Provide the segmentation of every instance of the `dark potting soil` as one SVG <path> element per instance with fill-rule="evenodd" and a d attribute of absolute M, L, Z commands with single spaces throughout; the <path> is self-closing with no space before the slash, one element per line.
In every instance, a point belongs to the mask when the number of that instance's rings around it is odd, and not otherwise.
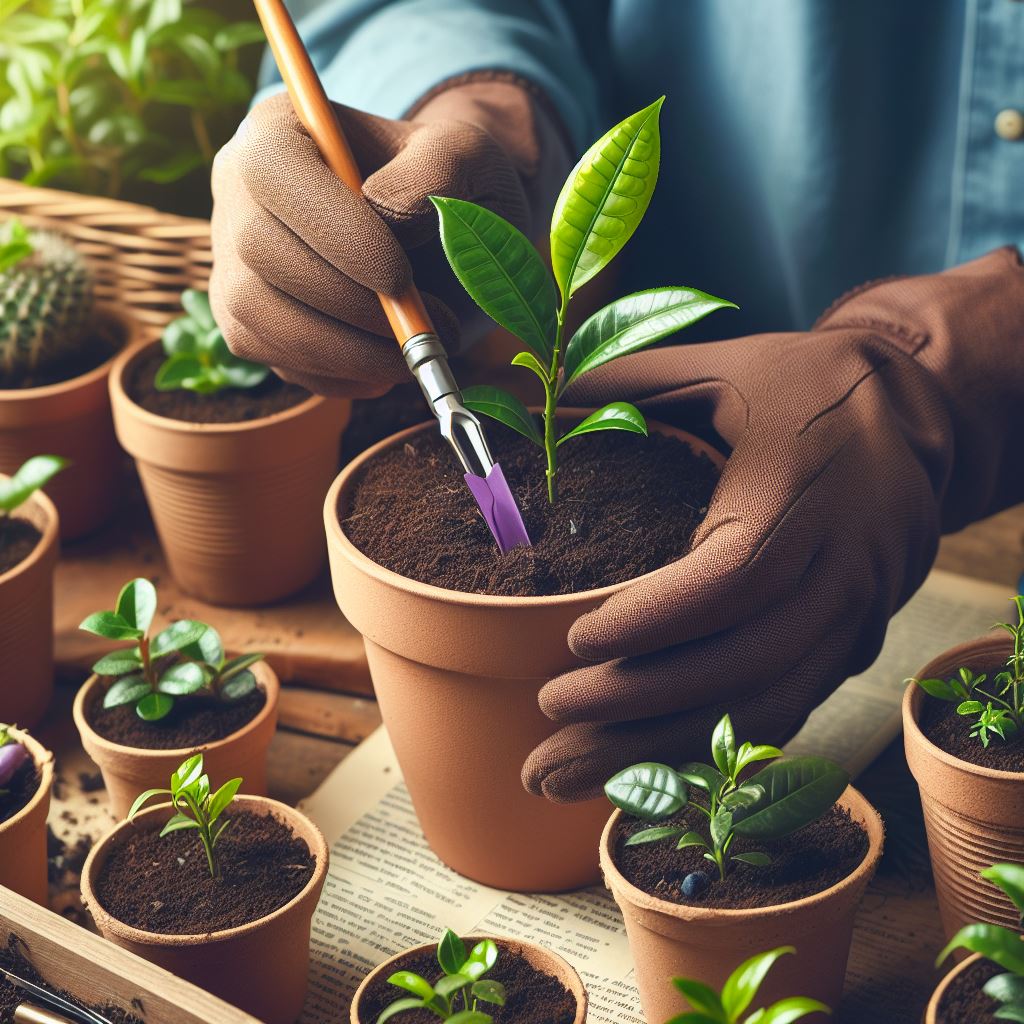
<path fill-rule="evenodd" d="M 463 479 L 462 469 L 437 430 L 428 430 L 413 441 L 384 452 L 361 471 L 350 508 L 338 510 L 345 535 L 372 560 L 406 577 L 456 591 L 511 596 L 552 595 L 579 592 L 633 579 L 686 555 L 694 531 L 703 517 L 719 474 L 710 460 L 675 438 L 608 432 L 578 438 L 565 447 L 559 471 L 557 503 L 548 503 L 542 452 L 513 431 L 487 421 L 488 438 L 519 504 L 533 545 L 500 554 Z"/>
<path fill-rule="evenodd" d="M 35 374 L 28 379 L 16 383 L 6 379 L 4 375 L 0 373 L 0 389 L 24 390 L 46 386 L 71 380 L 87 373 L 99 366 L 111 357 L 121 345 L 121 341 L 112 335 L 98 332 L 90 337 L 73 357 L 62 360 L 59 366 L 44 373 Z"/>
<path fill-rule="evenodd" d="M 242 811 L 233 813 L 230 807 L 225 813 L 231 824 L 216 846 L 223 878 L 216 881 L 211 877 L 202 845 L 194 829 L 175 832 L 161 839 L 157 830 L 141 828 L 112 850 L 97 880 L 97 898 L 108 912 L 124 923 L 146 931 L 169 934 L 194 935 L 240 926 L 260 919 L 279 909 L 301 892 L 314 873 L 315 861 L 305 842 L 284 823 L 271 816 Z"/>
<path fill-rule="evenodd" d="M 937 1024 L 996 1024 L 997 1019 L 993 1014 L 1000 1004 L 983 993 L 982 988 L 990 978 L 1004 971 L 988 960 L 981 960 L 961 974 L 949 987 L 943 997 L 937 1012 Z"/>
<path fill-rule="evenodd" d="M 209 424 L 245 422 L 263 418 L 299 405 L 311 396 L 304 388 L 283 381 L 272 372 L 262 384 L 250 389 L 227 388 L 214 394 L 198 394 L 187 390 L 157 391 L 153 383 L 157 370 L 165 358 L 160 346 L 154 346 L 132 361 L 126 370 L 124 378 L 125 389 L 130 398 L 144 409 L 157 415 L 188 422 Z"/>
<path fill-rule="evenodd" d="M 40 541 L 42 534 L 32 523 L 25 519 L 11 516 L 0 527 L 0 575 L 13 569 L 29 556 Z"/>
<path fill-rule="evenodd" d="M 499 942 L 499 955 L 495 965 L 486 975 L 487 979 L 499 982 L 505 986 L 507 1001 L 504 1007 L 482 1005 L 485 1012 L 492 1016 L 495 1024 L 572 1024 L 576 1013 L 576 1000 L 558 979 L 535 969 L 524 956 L 510 950 Z M 375 1024 L 380 1013 L 390 1004 L 409 994 L 387 982 L 384 976 L 369 986 L 360 1002 L 360 1024 Z M 394 970 L 410 970 L 435 984 L 442 975 L 435 954 L 433 950 L 401 958 Z M 436 1024 L 437 1016 L 426 1010 L 403 1012 L 396 1020 L 404 1024 Z"/>
<path fill-rule="evenodd" d="M 772 863 L 764 868 L 731 861 L 725 880 L 718 880 L 717 868 L 703 858 L 703 851 L 693 846 L 679 850 L 672 841 L 626 846 L 625 841 L 634 833 L 650 827 L 650 823 L 622 816 L 616 836 L 614 859 L 620 871 L 636 887 L 667 902 L 712 908 L 741 909 L 776 906 L 824 891 L 852 873 L 865 858 L 869 845 L 867 833 L 843 808 L 833 807 L 826 815 L 789 836 L 772 842 L 758 842 L 736 835 L 731 848 L 732 854 L 759 850 L 771 855 Z M 707 818 L 690 807 L 660 824 L 685 826 L 707 836 Z M 712 883 L 702 896 L 688 899 L 681 891 L 682 881 L 690 872 L 706 872 Z"/>
<path fill-rule="evenodd" d="M 17 770 L 6 786 L 0 789 L 0 824 L 8 820 L 25 807 L 36 793 L 41 783 L 41 772 L 30 756 Z"/>

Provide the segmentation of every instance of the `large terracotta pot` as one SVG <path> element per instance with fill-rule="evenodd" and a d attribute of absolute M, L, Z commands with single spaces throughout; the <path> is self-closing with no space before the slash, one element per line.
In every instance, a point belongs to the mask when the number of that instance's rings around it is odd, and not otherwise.
<path fill-rule="evenodd" d="M 115 355 L 101 365 L 77 377 L 42 387 L 0 390 L 0 472 L 12 473 L 31 456 L 42 454 L 60 455 L 70 460 L 70 465 L 45 486 L 59 512 L 62 539 L 73 539 L 91 532 L 108 521 L 121 498 L 122 455 L 115 440 L 107 382 Z M 138 328 L 114 308 L 100 306 L 96 321 L 115 338 L 117 348 L 124 349 L 140 339 Z"/>
<path fill-rule="evenodd" d="M 563 958 L 543 947 L 531 942 L 491 936 L 499 947 L 499 963 L 501 950 L 507 950 L 522 956 L 537 970 L 554 977 L 575 997 L 577 1008 L 573 1024 L 582 1024 L 586 1020 L 588 999 L 586 991 L 578 974 Z M 367 990 L 381 977 L 385 978 L 401 968 L 401 962 L 408 957 L 428 953 L 433 954 L 436 948 L 433 943 L 409 949 L 387 960 L 372 970 L 363 980 L 357 989 L 350 1005 L 350 1024 L 361 1024 L 360 1012 L 362 999 Z M 478 935 L 464 938 L 467 950 L 488 936 Z M 395 987 L 395 999 L 402 998 L 402 992 Z"/>
<path fill-rule="evenodd" d="M 571 624 L 629 582 L 576 594 L 547 597 L 502 597 L 450 591 L 403 577 L 373 562 L 353 545 L 340 528 L 338 510 L 348 508 L 360 469 L 384 450 L 437 427 L 433 422 L 403 431 L 365 451 L 345 468 L 327 494 L 325 520 L 335 597 L 346 618 L 362 635 L 377 698 L 425 837 L 436 854 L 454 870 L 477 881 L 506 890 L 542 892 L 571 890 L 598 881 L 597 842 L 608 807 L 603 799 L 562 806 L 525 792 L 519 772 L 528 754 L 557 729 L 538 707 L 538 690 L 551 678 L 582 663 L 568 650 L 567 637 Z M 649 425 L 682 438 L 721 465 L 723 456 L 692 436 L 653 424 Z"/>
<path fill-rule="evenodd" d="M 9 731 L 11 736 L 27 748 L 41 775 L 39 787 L 29 802 L 16 814 L 0 825 L 0 885 L 43 906 L 47 906 L 48 886 L 47 840 L 47 818 L 49 810 L 53 777 L 53 754 L 23 730 L 11 727 Z"/>
<path fill-rule="evenodd" d="M 182 590 L 209 603 L 231 606 L 253 606 L 275 602 L 303 588 L 317 576 L 324 563 L 324 544 L 319 518 L 322 499 L 338 466 L 340 436 L 350 415 L 349 401 L 314 396 L 297 406 L 261 419 L 227 424 L 197 424 L 154 415 L 133 402 L 124 389 L 125 372 L 135 358 L 149 350 L 145 347 L 121 355 L 115 362 L 109 379 L 115 426 L 119 443 L 135 458 L 147 499 L 171 572 Z"/>
<path fill-rule="evenodd" d="M 973 954 L 947 973 L 933 993 L 926 1010 L 924 1024 L 938 1024 L 940 1007 L 946 994 L 954 982 L 982 958 L 980 954 Z"/>
<path fill-rule="evenodd" d="M 671 981 L 676 975 L 698 980 L 720 991 L 729 974 L 747 958 L 782 945 L 796 946 L 796 955 L 783 958 L 774 966 L 760 992 L 757 1006 L 794 995 L 810 996 L 837 1010 L 840 1002 L 856 911 L 881 856 L 885 831 L 880 816 L 857 790 L 849 786 L 837 802 L 868 832 L 869 848 L 864 860 L 850 875 L 824 891 L 786 904 L 752 909 L 722 909 L 681 905 L 659 899 L 632 885 L 620 872 L 613 859 L 613 835 L 622 812 L 615 811 L 607 823 L 600 844 L 601 867 L 606 881 L 625 919 L 644 1016 L 652 1024 L 661 1024 L 687 1008 Z M 807 1020 L 825 1019 L 822 1015 Z"/>
<path fill-rule="evenodd" d="M 966 923 L 985 922 L 1016 929 L 1020 927 L 1019 914 L 999 889 L 979 877 L 980 870 L 1000 862 L 1024 863 L 1024 774 L 991 769 L 965 762 L 928 741 L 918 724 L 926 695 L 917 684 L 909 684 L 902 704 L 905 747 L 908 764 L 919 786 L 938 901 L 947 940 Z M 1011 638 L 990 635 L 960 644 L 931 661 L 917 674 L 917 678 L 950 677 L 963 665 L 982 673 L 1003 666 L 1012 649 Z"/>
<path fill-rule="evenodd" d="M 31 522 L 43 534 L 34 550 L 21 562 L 0 576 L 0 722 L 15 723 L 27 728 L 35 727 L 46 711 L 53 692 L 53 582 L 58 553 L 59 518 L 53 502 L 38 490 L 15 514 Z"/>
<path fill-rule="evenodd" d="M 110 852 L 135 829 L 157 830 L 172 816 L 171 804 L 163 804 L 142 812 L 131 825 L 125 821 L 104 836 L 90 851 L 82 872 L 82 899 L 103 937 L 240 1008 L 269 1024 L 293 1024 L 301 1011 L 307 986 L 311 921 L 325 881 L 329 857 L 326 843 L 320 830 L 303 814 L 284 804 L 263 797 L 240 796 L 231 807 L 263 815 L 272 815 L 292 829 L 307 845 L 316 862 L 312 878 L 297 896 L 273 913 L 250 924 L 201 935 L 171 935 L 141 931 L 115 919 L 103 908 L 96 895 L 97 880 Z"/>
<path fill-rule="evenodd" d="M 266 702 L 258 714 L 235 733 L 212 743 L 170 750 L 159 750 L 130 747 L 110 741 L 96 732 L 87 720 L 86 710 L 102 687 L 99 677 L 92 675 L 79 690 L 74 701 L 73 715 L 83 746 L 90 757 L 100 768 L 115 818 L 123 819 L 137 796 L 148 788 L 167 788 L 172 773 L 188 758 L 201 751 L 207 772 L 214 780 L 241 776 L 244 780 L 243 791 L 248 794 L 265 795 L 267 791 L 267 751 L 277 725 L 280 687 L 277 676 L 265 662 L 258 662 L 251 668 L 266 696 Z"/>

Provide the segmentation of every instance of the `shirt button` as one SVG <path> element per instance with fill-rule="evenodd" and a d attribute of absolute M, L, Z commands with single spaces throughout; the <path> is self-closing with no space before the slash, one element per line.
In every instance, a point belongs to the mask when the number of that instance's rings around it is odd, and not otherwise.
<path fill-rule="evenodd" d="M 1008 141 L 1018 141 L 1024 138 L 1024 112 L 1018 109 L 1008 108 L 999 112 L 996 116 L 994 124 L 995 130 L 999 137 Z"/>

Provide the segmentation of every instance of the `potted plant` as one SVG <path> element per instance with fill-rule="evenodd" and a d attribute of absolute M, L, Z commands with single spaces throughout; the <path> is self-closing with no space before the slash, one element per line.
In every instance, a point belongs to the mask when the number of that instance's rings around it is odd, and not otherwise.
<path fill-rule="evenodd" d="M 607 782 L 606 794 L 616 807 L 601 838 L 600 858 L 605 880 L 624 916 L 646 1019 L 663 1020 L 675 1012 L 667 980 L 679 974 L 717 989 L 725 985 L 729 965 L 785 938 L 800 950 L 799 955 L 782 963 L 768 984 L 764 999 L 779 999 L 801 986 L 811 997 L 831 1006 L 839 1004 L 857 907 L 882 853 L 882 820 L 837 765 L 821 757 L 785 757 L 777 747 L 737 742 L 728 714 L 716 726 L 711 741 L 713 764 L 687 763 L 678 768 L 646 762 L 626 768 Z M 767 765 L 754 772 L 751 766 L 767 761 Z"/>
<path fill-rule="evenodd" d="M 207 295 L 190 289 L 181 296 L 187 314 L 168 325 L 161 341 L 121 355 L 112 368 L 110 384 L 117 438 L 135 460 L 171 573 L 183 590 L 209 603 L 232 606 L 262 605 L 280 600 L 312 582 L 324 563 L 324 546 L 319 524 L 319 506 L 338 464 L 339 442 L 351 408 L 347 400 L 312 396 L 302 388 L 284 382 L 269 370 L 232 356 L 214 320 Z"/>
<path fill-rule="evenodd" d="M 415 947 L 385 961 L 365 977 L 355 993 L 350 1008 L 350 1024 L 384 1024 L 393 1018 L 415 1024 L 425 1019 L 439 1019 L 460 1024 L 582 1024 L 586 1018 L 587 995 L 578 975 L 561 957 L 533 943 L 504 938 L 472 937 L 464 940 L 447 928 L 438 944 Z"/>
<path fill-rule="evenodd" d="M 272 1024 L 292 1024 L 301 1011 L 307 984 L 311 920 L 326 877 L 329 850 L 317 826 L 290 806 L 262 797 L 237 794 L 244 780 L 235 777 L 214 790 L 199 753 L 183 763 L 172 773 L 169 789 L 151 789 L 138 795 L 126 819 L 93 845 L 82 871 L 82 897 L 102 936 Z M 156 796 L 169 801 L 143 809 Z"/>
<path fill-rule="evenodd" d="M 26 732 L 10 725 L 0 724 L 0 885 L 45 906 L 47 902 L 47 820 L 53 776 L 53 755 Z"/>
<path fill-rule="evenodd" d="M 250 794 L 266 794 L 266 753 L 276 728 L 280 682 L 259 653 L 228 656 L 216 629 L 197 620 L 176 620 L 157 632 L 152 627 L 158 599 L 153 583 L 139 577 L 123 585 L 113 610 L 94 613 L 81 622 L 81 629 L 113 641 L 128 641 L 132 646 L 120 647 L 96 661 L 92 674 L 75 696 L 73 715 L 85 750 L 100 768 L 115 817 L 123 818 L 140 790 L 156 787 L 186 758 L 202 752 L 209 770 L 218 775 L 239 772 L 246 778 Z"/>
<path fill-rule="evenodd" d="M 955 950 L 965 950 L 973 953 L 945 976 L 929 1001 L 925 1024 L 984 1024 L 988 1022 L 1024 1020 L 1024 949 L 1020 929 L 1024 923 L 1024 866 L 1016 864 L 997 864 L 982 871 L 980 875 L 1003 891 L 1017 912 L 1018 920 L 1014 929 L 983 923 L 972 923 L 961 928 L 940 954 L 936 963 L 938 967 Z"/>
<path fill-rule="evenodd" d="M 107 382 L 114 355 L 136 339 L 136 327 L 118 311 L 95 301 L 93 278 L 80 254 L 66 238 L 54 232 L 28 229 L 18 219 L 7 222 L 0 252 L 0 471 L 12 473 L 22 461 L 40 450 L 56 452 L 70 461 L 69 468 L 47 490 L 60 512 L 62 537 L 72 539 L 92 531 L 108 520 L 120 496 L 120 457 L 114 436 Z"/>
<path fill-rule="evenodd" d="M 904 742 L 908 764 L 919 786 L 939 906 L 947 938 L 970 921 L 1015 926 L 1017 915 L 1011 903 L 992 890 L 978 888 L 977 874 L 993 862 L 1009 859 L 1024 862 L 1024 606 L 1024 597 L 1018 595 L 1015 599 L 1017 621 L 997 624 L 1002 634 L 991 634 L 956 646 L 928 663 L 907 685 L 903 701 Z"/>
<path fill-rule="evenodd" d="M 550 237 L 554 282 L 537 251 L 513 226 L 481 207 L 437 196 L 442 241 L 450 263 L 474 301 L 527 346 L 512 362 L 539 377 L 546 397 L 540 420 L 516 398 L 495 388 L 467 388 L 462 397 L 474 408 L 497 419 L 489 438 L 521 507 L 534 546 L 500 555 L 433 423 L 402 432 L 364 452 L 345 468 L 328 494 L 325 517 L 335 593 L 341 610 L 363 636 L 377 697 L 424 832 L 435 852 L 455 870 L 492 886 L 533 891 L 564 890 L 597 881 L 596 844 L 605 813 L 599 800 L 560 807 L 525 792 L 519 768 L 534 747 L 552 735 L 555 726 L 538 709 L 538 691 L 550 678 L 581 663 L 567 647 L 570 624 L 635 579 L 685 555 L 724 461 L 711 447 L 681 431 L 646 422 L 638 409 L 619 401 L 595 412 L 559 408 L 567 384 L 619 355 L 643 348 L 729 303 L 688 288 L 655 288 L 614 301 L 567 338 L 565 327 L 571 296 L 619 253 L 644 215 L 655 185 L 659 160 L 658 101 L 620 123 L 590 148 L 567 180 L 556 206 Z M 466 812 L 452 829 L 450 779 L 459 778 Z M 436 770 L 441 750 L 447 771 Z"/>

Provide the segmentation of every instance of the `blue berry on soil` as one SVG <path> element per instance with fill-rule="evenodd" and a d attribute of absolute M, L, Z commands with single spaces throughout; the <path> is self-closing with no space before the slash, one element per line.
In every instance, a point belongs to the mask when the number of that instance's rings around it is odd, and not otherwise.
<path fill-rule="evenodd" d="M 684 896 L 688 898 L 696 898 L 704 894 L 710 886 L 710 880 L 708 875 L 701 871 L 689 873 L 682 882 L 682 891 Z"/>

